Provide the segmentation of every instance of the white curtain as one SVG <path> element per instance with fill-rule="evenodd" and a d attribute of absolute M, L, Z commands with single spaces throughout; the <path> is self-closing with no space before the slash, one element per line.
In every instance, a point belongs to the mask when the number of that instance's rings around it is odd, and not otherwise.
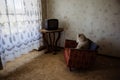
<path fill-rule="evenodd" d="M 22 56 L 20 55 L 25 54 L 34 49 L 38 49 L 39 47 L 39 46 L 43 45 L 42 42 L 42 36 L 39 31 L 41 27 L 41 1 L 39 0 L 1 0 L 0 5 L 0 57 L 3 65 L 8 61 L 14 60 L 17 57 Z"/>

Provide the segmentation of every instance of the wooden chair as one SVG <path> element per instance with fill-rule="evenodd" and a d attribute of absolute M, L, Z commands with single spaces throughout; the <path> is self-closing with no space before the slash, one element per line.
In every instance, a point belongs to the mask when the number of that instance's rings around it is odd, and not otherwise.
<path fill-rule="evenodd" d="M 70 72 L 72 68 L 87 68 L 93 65 L 95 61 L 96 57 L 96 55 L 98 51 L 97 51 L 99 47 L 97 46 L 99 45 L 97 45 L 93 42 L 90 40 L 89 47 L 89 49 L 85 50 L 75 49 L 75 48 L 77 45 L 76 41 L 72 40 L 65 40 L 64 53 L 64 55 L 66 63 L 70 70 Z"/>

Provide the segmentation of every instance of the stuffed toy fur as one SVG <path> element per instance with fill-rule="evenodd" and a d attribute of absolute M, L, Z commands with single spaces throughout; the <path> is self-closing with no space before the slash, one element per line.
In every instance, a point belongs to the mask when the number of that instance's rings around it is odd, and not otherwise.
<path fill-rule="evenodd" d="M 76 48 L 77 49 L 88 49 L 89 47 L 89 41 L 85 36 L 84 34 L 78 34 L 77 36 L 77 40 L 76 41 L 78 44 Z"/>

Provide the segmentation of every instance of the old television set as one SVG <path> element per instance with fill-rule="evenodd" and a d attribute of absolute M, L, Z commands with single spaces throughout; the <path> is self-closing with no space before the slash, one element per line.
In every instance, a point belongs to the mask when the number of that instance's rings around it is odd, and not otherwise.
<path fill-rule="evenodd" d="M 58 19 L 46 19 L 45 22 L 45 29 L 48 30 L 57 30 L 58 28 Z"/>

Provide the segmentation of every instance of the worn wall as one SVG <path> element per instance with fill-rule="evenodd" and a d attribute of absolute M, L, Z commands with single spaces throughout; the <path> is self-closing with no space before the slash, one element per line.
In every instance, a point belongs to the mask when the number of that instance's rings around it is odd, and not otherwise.
<path fill-rule="evenodd" d="M 83 33 L 89 38 L 95 42 L 97 42 L 100 46 L 100 53 L 103 54 L 120 57 L 120 35 L 120 0 L 47 0 L 47 18 L 58 18 L 60 22 L 60 26 L 58 27 L 62 27 L 64 28 L 64 32 L 62 34 L 61 41 L 62 47 L 64 44 L 64 40 L 67 39 L 76 39 L 76 35 L 79 33 Z"/>
<path fill-rule="evenodd" d="M 44 28 L 45 24 L 45 20 L 47 17 L 47 8 L 45 7 L 47 7 L 46 3 L 47 5 L 46 0 L 41 0 L 42 5 L 41 3 L 42 7 L 42 28 Z"/>

